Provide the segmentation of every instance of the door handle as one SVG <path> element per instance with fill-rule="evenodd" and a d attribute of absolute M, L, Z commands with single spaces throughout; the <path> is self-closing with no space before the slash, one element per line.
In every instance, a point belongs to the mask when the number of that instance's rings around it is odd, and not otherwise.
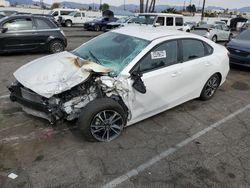
<path fill-rule="evenodd" d="M 178 75 L 178 71 L 176 71 L 171 74 L 172 77 L 176 77 Z"/>
<path fill-rule="evenodd" d="M 211 62 L 205 62 L 206 67 L 207 66 L 210 66 L 211 64 Z"/>

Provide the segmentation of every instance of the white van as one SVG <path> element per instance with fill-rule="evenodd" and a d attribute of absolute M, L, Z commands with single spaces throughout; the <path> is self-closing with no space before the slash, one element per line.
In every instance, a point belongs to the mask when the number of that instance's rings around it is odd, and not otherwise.
<path fill-rule="evenodd" d="M 61 15 L 62 16 L 68 15 L 73 12 L 76 11 L 81 11 L 78 9 L 70 9 L 64 8 L 66 9 L 62 8 L 55 8 L 57 9 L 53 9 L 53 10 L 49 12 L 49 14 L 54 16 L 57 21 Z"/>
<path fill-rule="evenodd" d="M 137 15 L 136 23 L 141 24 L 151 25 L 157 27 L 166 27 L 167 29 L 176 30 L 180 30 L 188 32 L 190 32 L 190 28 L 188 25 L 184 24 L 184 20 L 182 15 L 175 14 L 157 13 L 141 13 Z"/>

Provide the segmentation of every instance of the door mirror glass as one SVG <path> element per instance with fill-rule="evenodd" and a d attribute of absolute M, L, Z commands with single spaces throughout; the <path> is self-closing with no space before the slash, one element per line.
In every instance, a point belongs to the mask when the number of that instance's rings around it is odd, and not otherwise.
<path fill-rule="evenodd" d="M 132 87 L 138 91 L 139 92 L 143 94 L 147 93 L 146 92 L 146 87 L 144 83 L 141 78 L 142 76 L 142 74 L 138 71 L 134 71 L 131 75 L 132 80 L 134 80 L 134 84 L 133 82 Z"/>

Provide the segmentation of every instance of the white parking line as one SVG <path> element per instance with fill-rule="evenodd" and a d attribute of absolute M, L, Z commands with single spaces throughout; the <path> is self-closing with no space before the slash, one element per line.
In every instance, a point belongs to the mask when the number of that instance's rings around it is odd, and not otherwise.
<path fill-rule="evenodd" d="M 250 108 L 250 104 L 248 104 L 248 105 L 238 110 L 219 121 L 213 124 L 202 130 L 190 137 L 189 137 L 176 145 L 155 156 L 151 159 L 137 167 L 118 177 L 114 179 L 108 183 L 103 186 L 103 188 L 113 188 L 127 180 L 134 176 L 136 176 L 141 172 L 150 167 L 161 160 L 174 153 L 175 152 L 188 144 L 198 138 L 210 131 L 219 126 L 238 115 L 239 114 L 249 109 Z"/>
<path fill-rule="evenodd" d="M 0 99 L 4 99 L 9 97 L 9 95 L 2 95 L 1 97 L 0 95 Z"/>

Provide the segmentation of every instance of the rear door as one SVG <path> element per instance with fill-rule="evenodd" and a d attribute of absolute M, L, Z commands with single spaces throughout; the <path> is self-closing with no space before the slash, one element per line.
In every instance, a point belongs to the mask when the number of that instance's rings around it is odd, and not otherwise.
<path fill-rule="evenodd" d="M 189 99 L 195 98 L 199 96 L 202 89 L 206 82 L 213 73 L 214 67 L 215 66 L 214 62 L 216 62 L 211 55 L 213 53 L 213 49 L 207 44 L 202 41 L 197 39 L 196 39 L 189 38 L 180 40 L 181 42 L 181 50 L 183 55 L 182 64 L 182 86 L 180 90 L 180 92 L 184 94 L 182 97 L 186 100 L 191 100 Z"/>
<path fill-rule="evenodd" d="M 2 27 L 8 29 L 5 33 L 1 33 L 0 38 L 1 41 L 0 46 L 1 51 L 17 51 L 34 49 L 34 48 L 36 44 L 35 32 L 35 27 L 33 19 L 29 17 L 17 17 L 19 18 L 15 18 L 7 20 L 6 22 L 2 24 Z"/>
<path fill-rule="evenodd" d="M 85 19 L 83 17 L 84 17 L 84 13 L 77 12 L 74 16 L 74 20 L 73 23 L 76 24 L 84 23 L 83 19 Z M 83 16 L 81 15 L 83 14 Z"/>
<path fill-rule="evenodd" d="M 35 19 L 34 17 L 35 27 L 36 25 L 36 30 L 34 34 L 34 36 L 36 40 L 35 42 L 36 44 L 35 48 L 39 49 L 38 48 L 46 46 L 49 40 L 54 37 L 52 33 L 55 32 L 52 30 L 56 29 L 53 25 L 50 20 L 46 18 L 42 18 L 36 17 Z"/>

